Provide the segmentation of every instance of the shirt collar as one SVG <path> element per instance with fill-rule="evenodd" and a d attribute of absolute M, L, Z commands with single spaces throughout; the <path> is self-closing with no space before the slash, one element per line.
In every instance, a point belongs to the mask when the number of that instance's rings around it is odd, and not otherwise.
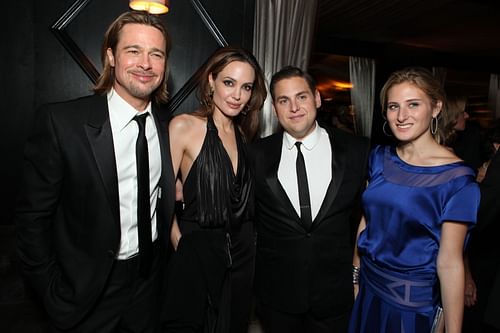
<path fill-rule="evenodd" d="M 117 128 L 121 130 L 127 126 L 133 119 L 137 115 L 147 112 L 151 115 L 151 102 L 149 102 L 145 110 L 140 112 L 133 107 L 129 104 L 112 88 L 107 95 L 108 105 L 110 114 L 116 122 Z"/>
<path fill-rule="evenodd" d="M 304 138 L 302 140 L 298 140 L 285 131 L 284 134 L 284 139 L 283 141 L 286 147 L 286 148 L 290 150 L 294 148 L 296 142 L 298 141 L 302 142 L 302 146 L 306 148 L 308 150 L 312 150 L 318 143 L 320 139 L 321 135 L 321 127 L 317 124 L 319 123 L 315 122 L 315 127 L 313 131 Z"/>

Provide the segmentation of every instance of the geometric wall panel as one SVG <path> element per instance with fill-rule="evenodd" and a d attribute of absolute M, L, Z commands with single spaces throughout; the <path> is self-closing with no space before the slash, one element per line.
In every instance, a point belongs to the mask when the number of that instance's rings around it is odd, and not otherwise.
<path fill-rule="evenodd" d="M 87 6 L 92 0 L 76 0 L 66 12 L 51 26 L 50 30 L 91 81 L 95 84 L 100 74 L 91 60 L 81 49 L 67 31 L 68 27 L 72 22 Z M 197 15 L 195 15 L 202 23 L 216 43 L 220 47 L 228 45 L 226 39 L 213 19 L 199 0 L 190 0 L 191 7 Z M 199 66 L 189 78 L 175 94 L 169 100 L 164 111 L 170 113 L 174 113 L 196 87 L 201 71 Z M 175 15 L 175 12 L 171 11 L 168 15 Z M 175 1 L 186 1 L 184 0 L 172 0 Z"/>
<path fill-rule="evenodd" d="M 95 84 L 100 74 L 88 56 L 85 55 L 80 48 L 68 34 L 65 29 L 88 4 L 92 0 L 76 0 L 70 8 L 51 26 L 51 30 L 62 45 L 94 84 Z"/>

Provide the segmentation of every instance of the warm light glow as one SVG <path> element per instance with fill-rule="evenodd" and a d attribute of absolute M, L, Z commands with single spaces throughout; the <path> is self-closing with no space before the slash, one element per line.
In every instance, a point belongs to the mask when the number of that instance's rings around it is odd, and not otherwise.
<path fill-rule="evenodd" d="M 146 11 L 150 13 L 151 14 L 164 14 L 168 12 L 169 11 L 168 2 L 167 0 L 130 0 L 129 5 L 131 9 L 139 11 Z"/>
<path fill-rule="evenodd" d="M 322 91 L 323 90 L 342 90 L 340 91 L 346 90 L 354 88 L 353 87 L 352 83 L 333 80 L 328 80 L 317 85 L 318 90 Z"/>
<path fill-rule="evenodd" d="M 340 92 L 348 91 L 348 90 L 353 88 L 353 84 L 349 82 L 346 82 L 334 80 L 326 80 L 328 81 L 321 82 L 317 84 L 317 88 L 320 92 L 323 98 L 330 98 Z"/>
<path fill-rule="evenodd" d="M 351 89 L 353 88 L 353 84 L 348 82 L 344 82 L 332 80 L 331 83 L 334 86 L 340 90 L 344 90 Z"/>
<path fill-rule="evenodd" d="M 326 79 L 318 82 L 316 86 L 318 90 L 321 94 L 321 97 L 326 101 L 333 98 L 339 94 L 343 94 L 348 93 L 349 90 L 353 88 L 353 84 L 349 82 L 330 79 Z"/>

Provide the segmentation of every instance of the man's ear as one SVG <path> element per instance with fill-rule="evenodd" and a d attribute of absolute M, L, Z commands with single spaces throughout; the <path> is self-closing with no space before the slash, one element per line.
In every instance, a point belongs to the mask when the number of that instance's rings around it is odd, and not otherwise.
<path fill-rule="evenodd" d="M 112 49 L 110 48 L 109 47 L 106 51 L 107 56 L 109 63 L 111 67 L 115 67 L 115 60 Z"/>
<path fill-rule="evenodd" d="M 315 101 L 316 107 L 317 109 L 321 107 L 321 97 L 319 92 L 316 88 L 315 93 Z"/>

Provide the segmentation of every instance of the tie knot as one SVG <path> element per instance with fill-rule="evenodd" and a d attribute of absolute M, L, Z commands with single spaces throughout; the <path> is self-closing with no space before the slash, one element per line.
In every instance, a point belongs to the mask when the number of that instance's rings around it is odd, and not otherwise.
<path fill-rule="evenodd" d="M 136 115 L 133 119 L 138 123 L 140 129 L 144 129 L 145 127 L 146 118 L 148 117 L 149 113 L 147 112 L 140 115 Z"/>
<path fill-rule="evenodd" d="M 295 142 L 295 146 L 296 146 L 298 151 L 302 150 L 301 149 L 302 142 L 298 141 Z"/>

